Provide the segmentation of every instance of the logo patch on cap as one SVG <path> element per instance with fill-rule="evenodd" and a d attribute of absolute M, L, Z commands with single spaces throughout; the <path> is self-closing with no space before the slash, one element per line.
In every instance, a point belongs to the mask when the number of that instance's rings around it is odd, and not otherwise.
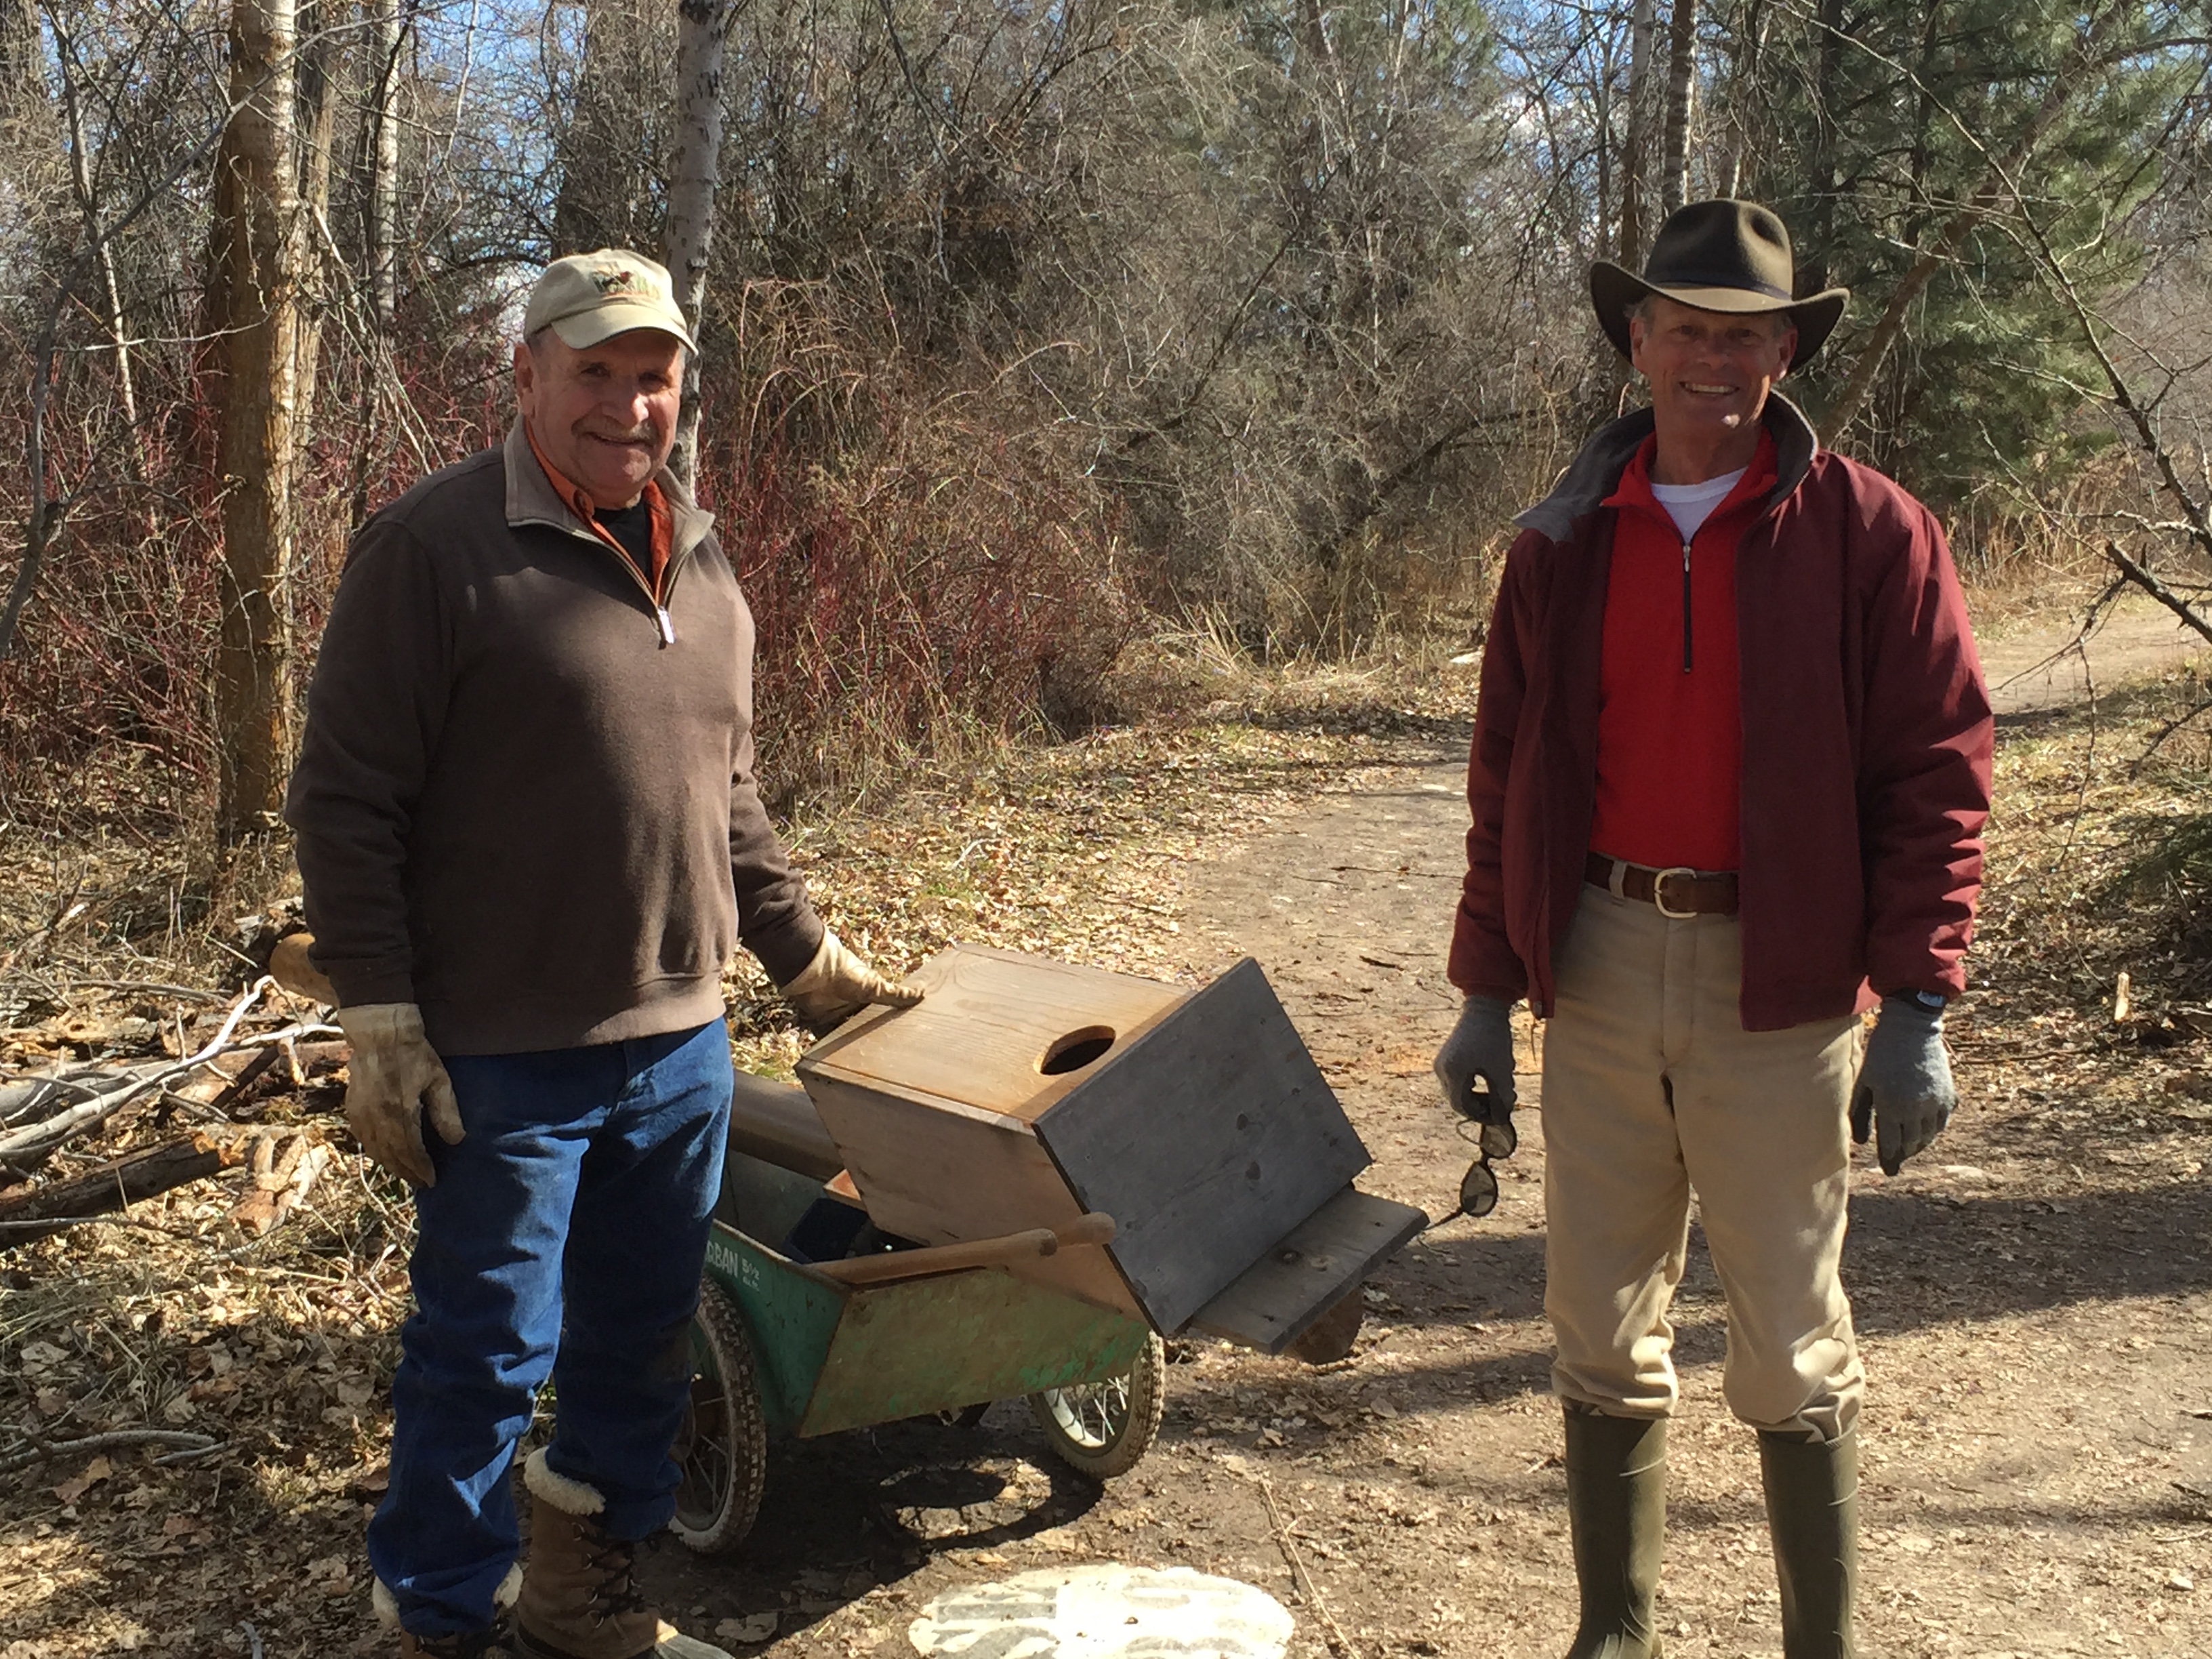
<path fill-rule="evenodd" d="M 636 274 L 626 269 L 594 273 L 593 279 L 596 287 L 603 295 L 631 291 L 637 284 Z"/>

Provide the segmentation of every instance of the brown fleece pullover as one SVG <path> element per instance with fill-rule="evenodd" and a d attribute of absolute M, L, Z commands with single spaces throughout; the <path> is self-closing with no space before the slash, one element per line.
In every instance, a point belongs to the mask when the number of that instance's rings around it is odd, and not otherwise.
<path fill-rule="evenodd" d="M 560 499 L 517 422 L 504 445 L 424 478 L 357 535 L 333 605 L 309 693 L 306 733 L 287 801 L 318 965 L 347 1005 L 416 1001 L 434 1047 L 448 1054 L 497 1054 L 576 1047 L 685 1029 L 721 1016 L 720 969 L 740 939 L 781 984 L 807 965 L 823 931 L 764 813 L 752 772 L 750 613 L 704 514 L 664 475 L 673 535 L 658 607 L 643 576 Z"/>

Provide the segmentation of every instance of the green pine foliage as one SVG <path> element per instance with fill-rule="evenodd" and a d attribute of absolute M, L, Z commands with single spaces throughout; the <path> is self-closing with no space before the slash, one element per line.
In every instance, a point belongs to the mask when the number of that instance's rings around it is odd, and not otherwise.
<path fill-rule="evenodd" d="M 2143 250 L 2130 218 L 2160 183 L 2160 129 L 2203 74 L 2203 54 L 2149 52 L 2089 70 L 2018 175 L 2019 193 L 1979 220 L 1918 298 L 1850 434 L 1849 447 L 1938 506 L 1955 503 L 1995 481 L 2049 485 L 2111 441 L 2110 427 L 2084 410 L 2105 388 L 2070 312 L 2052 290 L 2033 239 L 2037 229 L 2084 293 L 2102 297 L 2126 285 L 2139 268 Z M 1742 191 L 1772 202 L 1798 232 L 1805 283 L 1843 283 L 1855 293 L 1850 319 L 1798 388 L 1818 420 L 1898 283 L 2042 106 L 2089 16 L 2074 7 L 2009 0 L 1876 0 L 1847 8 L 1827 0 L 1817 17 L 1778 16 L 1752 102 L 1759 128 L 1783 141 L 1761 144 Z M 2146 5 L 2110 38 L 2108 52 L 2186 30 L 2176 8 Z"/>

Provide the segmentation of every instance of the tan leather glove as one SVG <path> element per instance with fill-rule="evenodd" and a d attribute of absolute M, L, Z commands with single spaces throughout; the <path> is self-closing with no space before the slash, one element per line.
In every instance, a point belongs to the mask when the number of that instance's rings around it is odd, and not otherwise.
<path fill-rule="evenodd" d="M 366 1152 L 376 1163 L 422 1187 L 434 1186 L 435 1176 L 422 1136 L 422 1121 L 426 1103 L 432 1125 L 447 1145 L 459 1144 L 465 1134 L 450 1078 L 428 1040 L 417 1005 L 395 1002 L 339 1008 L 335 1018 L 352 1048 L 344 1115 Z"/>
<path fill-rule="evenodd" d="M 781 990 L 802 1020 L 817 1034 L 825 1032 L 872 1003 L 909 1007 L 921 1000 L 925 993 L 918 987 L 887 980 L 844 945 L 833 933 L 825 930 L 821 945 L 805 969 Z"/>

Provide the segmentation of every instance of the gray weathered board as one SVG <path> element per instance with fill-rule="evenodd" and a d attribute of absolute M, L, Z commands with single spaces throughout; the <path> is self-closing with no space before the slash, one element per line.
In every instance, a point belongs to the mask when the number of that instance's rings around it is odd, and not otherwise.
<path fill-rule="evenodd" d="M 1368 1273 L 1427 1225 L 1426 1213 L 1414 1206 L 1361 1193 L 1349 1185 L 1281 1239 L 1245 1273 L 1192 1316 L 1191 1328 L 1273 1354 L 1281 1353 L 1344 1296 L 1355 1293 Z"/>
<path fill-rule="evenodd" d="M 1102 1059 L 1085 1081 L 1036 1118 L 1036 1132 L 1083 1206 L 1115 1216 L 1119 1230 L 1109 1250 L 1134 1296 L 1158 1329 L 1175 1331 L 1365 1168 L 1371 1160 L 1257 964 L 1248 957 L 1195 993 L 1137 1042 Z"/>

